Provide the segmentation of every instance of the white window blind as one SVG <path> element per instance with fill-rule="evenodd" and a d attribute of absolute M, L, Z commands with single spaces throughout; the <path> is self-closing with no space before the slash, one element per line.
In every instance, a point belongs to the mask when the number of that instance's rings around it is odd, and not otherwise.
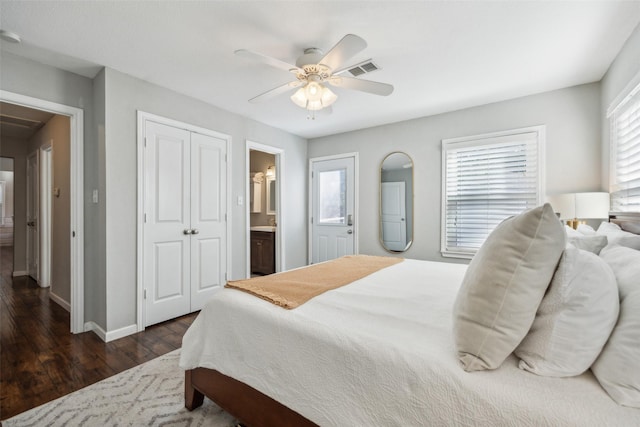
<path fill-rule="evenodd" d="M 541 151 L 544 137 L 544 126 L 517 130 L 495 134 L 449 140 L 443 140 L 443 197 L 442 252 L 443 256 L 470 258 L 477 251 L 491 231 L 504 219 L 540 204 L 543 172 Z"/>
<path fill-rule="evenodd" d="M 622 102 L 610 117 L 611 123 L 611 183 L 610 187 L 611 199 L 611 210 L 615 212 L 640 212 L 640 84 Z"/>

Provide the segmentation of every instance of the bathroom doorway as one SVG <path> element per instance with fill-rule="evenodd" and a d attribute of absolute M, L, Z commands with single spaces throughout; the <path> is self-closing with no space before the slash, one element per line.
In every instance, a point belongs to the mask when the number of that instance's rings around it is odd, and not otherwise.
<path fill-rule="evenodd" d="M 283 177 L 282 164 L 283 151 L 277 148 L 247 141 L 247 167 L 246 178 L 248 183 L 246 191 L 247 229 L 247 277 L 254 277 L 282 271 L 283 261 L 282 257 L 284 244 L 283 233 L 284 227 L 281 206 L 281 185 Z"/>

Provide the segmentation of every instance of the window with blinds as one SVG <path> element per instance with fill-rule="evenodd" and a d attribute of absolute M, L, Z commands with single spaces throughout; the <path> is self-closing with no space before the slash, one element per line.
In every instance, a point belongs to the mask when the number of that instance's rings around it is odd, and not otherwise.
<path fill-rule="evenodd" d="M 617 106 L 610 115 L 611 131 L 611 179 L 610 185 L 611 203 L 611 212 L 640 212 L 640 85 L 637 85 Z"/>
<path fill-rule="evenodd" d="M 471 258 L 480 247 L 492 230 L 503 220 L 540 204 L 543 196 L 542 192 L 544 172 L 543 167 L 544 125 L 529 128 L 491 134 L 444 140 L 442 142 L 443 161 L 442 226 L 441 249 L 443 256 L 466 258 Z"/>

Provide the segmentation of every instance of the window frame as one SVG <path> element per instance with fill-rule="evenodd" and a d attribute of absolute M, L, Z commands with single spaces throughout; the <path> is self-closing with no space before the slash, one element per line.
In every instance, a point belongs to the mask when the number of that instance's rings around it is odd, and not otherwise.
<path fill-rule="evenodd" d="M 441 145 L 441 228 L 441 240 L 440 251 L 442 256 L 450 258 L 471 259 L 477 251 L 459 250 L 447 247 L 447 154 L 449 150 L 456 148 L 490 146 L 490 140 L 499 138 L 512 137 L 516 137 L 522 134 L 535 133 L 537 142 L 536 159 L 538 166 L 537 170 L 536 201 L 537 205 L 543 204 L 545 197 L 545 187 L 546 165 L 545 156 L 546 125 L 536 125 L 527 127 L 467 136 L 447 139 L 443 139 Z M 503 142 L 493 142 L 496 146 L 505 144 Z"/>
<path fill-rule="evenodd" d="M 607 110 L 606 116 L 609 126 L 609 181 L 608 190 L 610 194 L 611 213 L 621 213 L 638 212 L 639 210 L 616 209 L 614 205 L 615 196 L 613 195 L 618 191 L 625 191 L 617 188 L 618 182 L 617 166 L 618 136 L 617 132 L 618 128 L 617 118 L 626 113 L 631 106 L 630 102 L 640 100 L 640 73 L 638 73 L 629 82 L 625 87 L 612 102 Z M 640 146 L 640 137 L 637 145 Z"/>

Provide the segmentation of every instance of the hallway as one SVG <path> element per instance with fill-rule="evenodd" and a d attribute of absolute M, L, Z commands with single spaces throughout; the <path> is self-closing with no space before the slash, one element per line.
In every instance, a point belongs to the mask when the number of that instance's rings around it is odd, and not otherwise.
<path fill-rule="evenodd" d="M 93 331 L 74 335 L 70 333 L 70 314 L 50 299 L 48 289 L 40 288 L 34 280 L 25 276 L 12 278 L 13 247 L 3 245 L 0 249 L 0 419 L 5 419 L 29 409 L 62 396 L 178 348 L 185 332 L 195 318 L 195 313 L 149 327 L 145 331 L 105 344 Z"/>

